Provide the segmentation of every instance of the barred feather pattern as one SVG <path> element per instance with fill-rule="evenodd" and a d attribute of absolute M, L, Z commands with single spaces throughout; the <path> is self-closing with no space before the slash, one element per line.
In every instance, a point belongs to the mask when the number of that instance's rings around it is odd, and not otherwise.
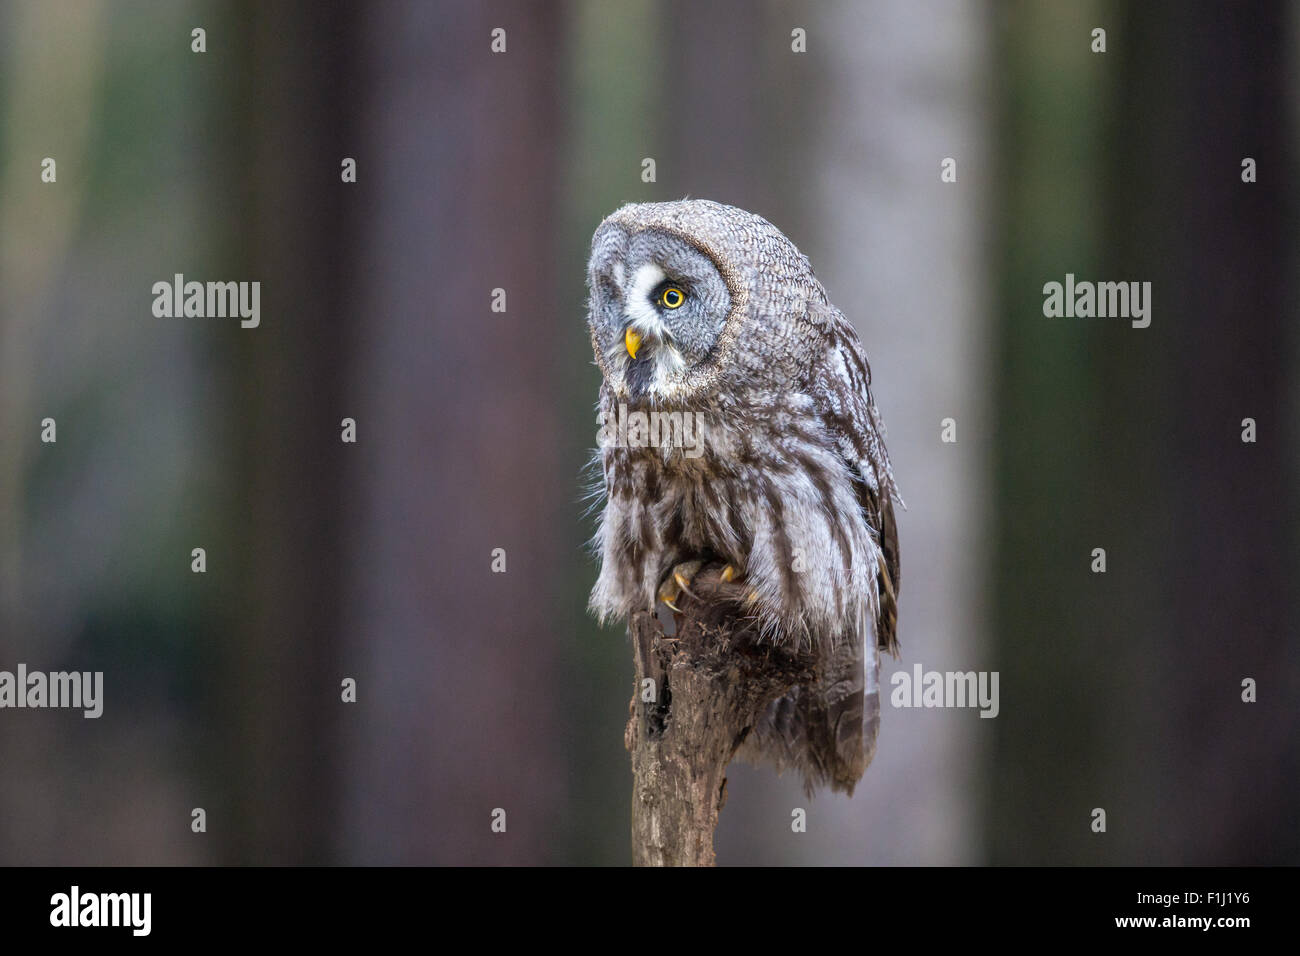
<path fill-rule="evenodd" d="M 871 388 L 871 371 L 855 329 L 832 304 L 803 254 L 774 226 L 750 212 L 702 200 L 625 206 L 603 222 L 592 239 L 590 321 L 594 355 L 604 377 L 598 409 L 604 428 L 600 452 L 604 505 L 593 545 L 602 565 L 589 604 L 600 620 L 626 619 L 633 611 L 654 608 L 658 587 L 675 565 L 695 559 L 725 561 L 742 570 L 751 595 L 745 613 L 755 615 L 765 640 L 793 642 L 815 654 L 815 680 L 773 703 L 745 740 L 741 756 L 802 772 L 808 791 L 824 786 L 851 793 L 873 755 L 879 720 L 879 651 L 897 652 L 899 549 L 893 504 L 900 502 Z M 612 423 L 655 413 L 691 414 L 703 427 L 695 445 L 626 441 Z M 687 310 L 668 310 L 654 298 L 667 283 L 684 290 Z M 634 355 L 627 343 L 630 328 L 643 344 Z"/>

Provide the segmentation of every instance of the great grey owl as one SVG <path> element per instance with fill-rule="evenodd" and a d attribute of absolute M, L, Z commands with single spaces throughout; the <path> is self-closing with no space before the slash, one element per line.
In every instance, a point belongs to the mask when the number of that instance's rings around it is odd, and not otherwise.
<path fill-rule="evenodd" d="M 741 756 L 801 770 L 808 791 L 824 784 L 851 793 L 874 753 L 879 717 L 878 648 L 896 654 L 899 554 L 893 500 L 900 502 L 870 386 L 870 368 L 855 329 L 831 303 L 805 256 L 771 223 L 742 209 L 702 200 L 625 205 L 604 220 L 594 234 L 589 265 L 589 323 L 595 356 L 604 378 L 599 401 L 605 504 L 594 543 L 602 564 L 589 604 L 602 622 L 675 600 L 704 561 L 725 561 L 724 577 L 748 584 L 751 608 L 773 640 L 803 642 L 814 653 L 816 679 L 774 703 L 747 738 Z M 655 412 L 662 427 L 644 428 Z"/>

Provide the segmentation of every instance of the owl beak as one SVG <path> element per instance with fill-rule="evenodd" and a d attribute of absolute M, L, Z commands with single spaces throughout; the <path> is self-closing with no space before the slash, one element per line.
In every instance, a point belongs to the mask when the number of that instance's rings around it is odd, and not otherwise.
<path fill-rule="evenodd" d="M 635 359 L 638 350 L 642 342 L 642 338 L 640 334 L 630 327 L 626 330 L 625 337 L 625 345 L 628 352 L 632 359 Z"/>

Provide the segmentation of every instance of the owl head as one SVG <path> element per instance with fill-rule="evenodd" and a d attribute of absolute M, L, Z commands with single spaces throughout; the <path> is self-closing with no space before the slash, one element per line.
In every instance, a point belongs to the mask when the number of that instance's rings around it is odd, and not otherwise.
<path fill-rule="evenodd" d="M 625 205 L 603 221 L 594 234 L 589 265 L 589 323 L 596 360 L 615 398 L 634 404 L 675 404 L 705 397 L 733 365 L 733 352 L 741 339 L 761 333 L 761 317 L 751 316 L 759 282 L 782 277 L 781 263 L 792 263 L 811 278 L 806 261 L 780 231 L 760 217 L 740 209 L 705 200 L 684 200 L 674 202 Z"/>

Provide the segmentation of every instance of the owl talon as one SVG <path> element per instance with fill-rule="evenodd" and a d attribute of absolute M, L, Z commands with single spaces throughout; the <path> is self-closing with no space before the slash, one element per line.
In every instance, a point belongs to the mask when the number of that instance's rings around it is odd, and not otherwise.
<path fill-rule="evenodd" d="M 703 565 L 703 560 L 694 560 L 680 563 L 674 567 L 659 588 L 657 594 L 658 600 L 680 614 L 680 608 L 674 603 L 683 592 L 690 594 L 690 583 Z"/>

